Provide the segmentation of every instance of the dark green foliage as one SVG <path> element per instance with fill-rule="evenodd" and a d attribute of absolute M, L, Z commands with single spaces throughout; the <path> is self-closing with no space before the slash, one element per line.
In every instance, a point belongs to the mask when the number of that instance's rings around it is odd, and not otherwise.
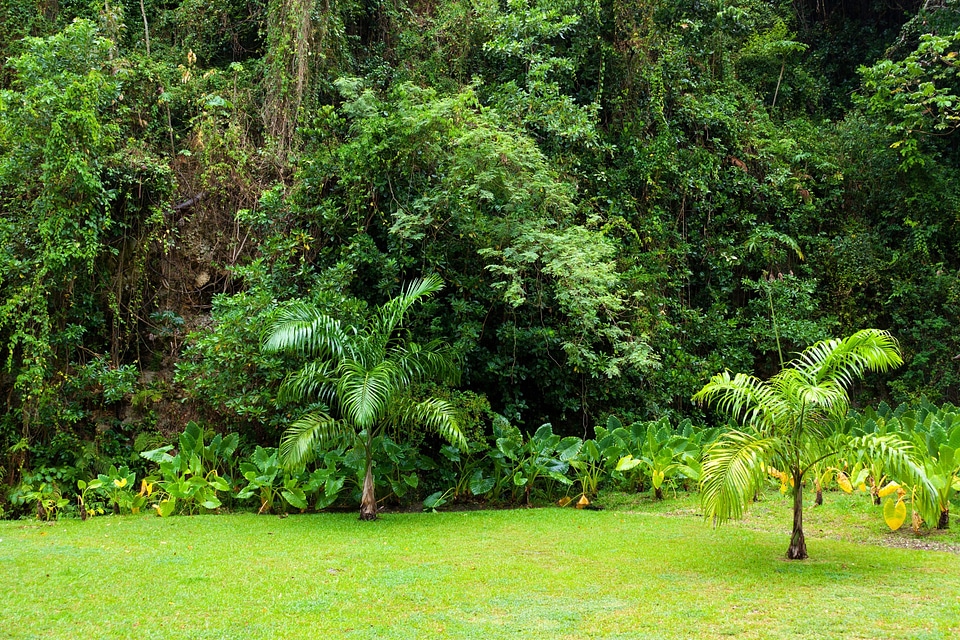
<path fill-rule="evenodd" d="M 357 327 L 406 280 L 435 271 L 448 287 L 408 317 L 409 336 L 418 344 L 447 341 L 461 358 L 463 403 L 484 402 L 523 432 L 549 422 L 556 436 L 584 438 L 611 413 L 628 422 L 706 417 L 688 398 L 723 366 L 768 377 L 805 344 L 870 325 L 889 329 L 902 344 L 905 367 L 856 389 L 864 399 L 958 398 L 958 238 L 957 5 L 945 3 L 703 1 L 411 1 L 321 3 L 310 0 L 254 0 L 32 3 L 0 2 L 0 230 L 0 320 L 3 481 L 15 486 L 30 469 L 76 467 L 84 477 L 126 464 L 143 477 L 136 438 L 174 438 L 191 419 L 241 435 L 250 446 L 275 447 L 284 428 L 319 406 L 294 406 L 277 395 L 291 357 L 259 352 L 260 334 L 292 300 L 304 300 Z M 493 427 L 484 410 L 475 411 L 470 440 L 493 446 Z M 450 500 L 468 493 L 469 480 L 457 479 Z M 476 471 L 473 449 L 458 464 Z"/>

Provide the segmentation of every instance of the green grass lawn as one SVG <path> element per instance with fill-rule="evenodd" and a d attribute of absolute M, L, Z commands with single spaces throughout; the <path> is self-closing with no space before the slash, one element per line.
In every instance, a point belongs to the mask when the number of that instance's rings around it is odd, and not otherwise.
<path fill-rule="evenodd" d="M 542 638 L 959 638 L 960 626 L 960 537 L 954 532 L 936 539 L 943 551 L 893 548 L 911 536 L 882 532 L 864 498 L 829 495 L 827 507 L 807 510 L 809 561 L 784 561 L 790 524 L 789 501 L 774 495 L 755 506 L 747 520 L 714 531 L 702 521 L 691 498 L 671 499 L 657 505 L 621 503 L 620 508 L 595 512 L 556 508 L 426 514 L 387 514 L 375 523 L 361 523 L 353 513 L 284 517 L 244 514 L 184 517 L 107 517 L 42 524 L 35 521 L 0 522 L 0 637 L 130 638 Z"/>

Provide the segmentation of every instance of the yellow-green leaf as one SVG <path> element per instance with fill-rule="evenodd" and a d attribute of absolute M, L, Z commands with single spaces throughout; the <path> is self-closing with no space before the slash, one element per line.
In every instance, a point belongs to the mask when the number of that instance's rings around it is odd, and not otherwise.
<path fill-rule="evenodd" d="M 889 498 L 885 501 L 883 511 L 884 519 L 889 528 L 894 531 L 900 528 L 903 524 L 906 518 L 907 512 L 906 506 L 902 499 L 898 499 L 895 503 L 893 498 Z"/>
<path fill-rule="evenodd" d="M 878 491 L 878 495 L 880 498 L 884 498 L 895 492 L 901 486 L 896 482 L 892 481 Z"/>
<path fill-rule="evenodd" d="M 844 492 L 849 494 L 853 492 L 853 488 L 847 475 L 841 472 L 837 474 L 837 483 Z"/>

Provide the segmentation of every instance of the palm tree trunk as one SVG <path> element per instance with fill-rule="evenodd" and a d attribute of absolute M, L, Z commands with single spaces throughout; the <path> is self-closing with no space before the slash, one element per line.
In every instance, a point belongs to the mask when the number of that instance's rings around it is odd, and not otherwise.
<path fill-rule="evenodd" d="M 366 470 L 362 493 L 360 512 L 360 519 L 365 521 L 377 519 L 377 507 L 375 495 L 375 488 L 372 473 L 372 465 L 368 464 Z"/>
<path fill-rule="evenodd" d="M 377 519 L 377 506 L 375 494 L 375 486 L 372 473 L 372 433 L 368 428 L 367 439 L 365 442 L 365 447 L 366 469 L 362 492 L 360 511 L 360 520 L 368 521 Z"/>
<path fill-rule="evenodd" d="M 804 534 L 802 528 L 802 475 L 799 467 L 793 470 L 794 484 L 794 514 L 793 531 L 789 548 L 788 547 L 787 558 L 793 560 L 801 560 L 807 558 L 807 553 Z"/>

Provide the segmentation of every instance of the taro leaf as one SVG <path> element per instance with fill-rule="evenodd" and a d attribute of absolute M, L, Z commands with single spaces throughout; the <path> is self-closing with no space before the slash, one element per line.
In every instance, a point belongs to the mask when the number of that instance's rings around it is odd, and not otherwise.
<path fill-rule="evenodd" d="M 549 423 L 545 423 L 538 428 L 531 439 L 536 441 L 547 440 L 551 439 L 553 436 L 552 425 Z"/>
<path fill-rule="evenodd" d="M 521 445 L 515 440 L 511 438 L 497 438 L 496 445 L 497 449 L 506 457 L 512 459 L 516 458 L 519 449 Z"/>
<path fill-rule="evenodd" d="M 891 481 L 886 485 L 878 491 L 878 497 L 885 498 L 895 492 L 901 487 L 897 482 Z"/>
<path fill-rule="evenodd" d="M 484 478 L 481 470 L 479 469 L 475 471 L 470 480 L 469 487 L 471 493 L 475 496 L 483 495 L 492 490 L 495 485 L 495 480 L 490 477 Z"/>
<path fill-rule="evenodd" d="M 295 508 L 303 510 L 307 509 L 306 497 L 302 489 L 298 488 L 282 489 L 281 494 L 288 503 Z"/>
<path fill-rule="evenodd" d="M 442 455 L 452 462 L 461 462 L 461 453 L 459 449 L 450 445 L 443 445 L 440 450 Z"/>
<path fill-rule="evenodd" d="M 162 462 L 171 462 L 174 458 L 167 453 L 174 448 L 172 445 L 167 445 L 157 449 L 141 452 L 140 456 L 152 462 L 159 464 Z"/>
<path fill-rule="evenodd" d="M 654 488 L 657 489 L 661 488 L 665 478 L 665 474 L 664 471 L 658 470 L 654 470 L 652 476 L 652 483 Z"/>
<path fill-rule="evenodd" d="M 527 484 L 528 478 L 524 476 L 522 472 L 519 471 L 514 474 L 513 479 L 513 483 L 517 486 L 523 486 Z"/>
<path fill-rule="evenodd" d="M 447 501 L 442 491 L 438 491 L 431 494 L 424 499 L 423 505 L 424 509 L 435 509 L 447 503 Z"/>
<path fill-rule="evenodd" d="M 342 488 L 346 479 L 344 475 L 339 477 L 331 477 L 327 479 L 324 485 L 324 493 L 328 496 L 335 499 L 337 495 Z"/>
<path fill-rule="evenodd" d="M 574 481 L 565 475 L 561 473 L 554 471 L 547 471 L 546 476 L 552 479 L 565 485 L 572 485 Z"/>
<path fill-rule="evenodd" d="M 198 424 L 193 421 L 189 421 L 185 427 L 185 429 L 180 438 L 181 451 L 190 454 L 195 453 L 198 449 L 202 448 L 203 442 L 203 433 Z"/>
<path fill-rule="evenodd" d="M 276 464 L 274 458 L 276 455 L 276 450 L 271 448 L 267 450 L 257 445 L 256 449 L 251 457 L 252 461 L 258 466 L 261 471 L 266 471 L 272 464 Z"/>
<path fill-rule="evenodd" d="M 229 483 L 223 478 L 219 476 L 214 476 L 209 482 L 210 484 L 215 490 L 220 491 L 228 492 L 230 489 Z"/>
<path fill-rule="evenodd" d="M 883 513 L 885 522 L 891 530 L 895 531 L 901 527 L 905 520 L 907 512 L 906 506 L 901 498 L 895 502 L 892 498 L 887 498 L 884 504 Z"/>
<path fill-rule="evenodd" d="M 845 473 L 841 472 L 837 474 L 837 484 L 844 492 L 849 494 L 853 492 L 853 487 L 849 479 Z"/>
<path fill-rule="evenodd" d="M 584 441 L 579 455 L 580 459 L 589 462 L 594 462 L 599 461 L 601 454 L 596 442 L 589 438 L 588 440 Z"/>
<path fill-rule="evenodd" d="M 164 517 L 170 516 L 175 511 L 176 505 L 176 500 L 173 496 L 167 499 L 161 500 L 155 507 L 159 516 Z"/>
<path fill-rule="evenodd" d="M 677 469 L 682 476 L 694 481 L 699 481 L 702 474 L 702 467 L 698 461 L 690 461 L 690 464 L 680 464 L 676 466 Z"/>
<path fill-rule="evenodd" d="M 416 473 L 412 473 L 402 477 L 404 482 L 411 487 L 416 488 L 419 483 L 419 479 Z"/>
<path fill-rule="evenodd" d="M 315 509 L 319 511 L 328 507 L 334 503 L 337 497 L 337 494 L 331 495 L 321 493 L 318 497 L 315 503 Z"/>
<path fill-rule="evenodd" d="M 570 436 L 562 439 L 557 447 L 557 451 L 561 461 L 569 461 L 575 458 L 580 452 L 580 451 L 583 446 L 583 441 L 577 437 Z"/>
<path fill-rule="evenodd" d="M 628 454 L 620 459 L 616 467 L 616 471 L 625 471 L 630 470 L 640 465 L 642 461 Z"/>
<path fill-rule="evenodd" d="M 536 460 L 536 464 L 540 466 L 547 471 L 561 474 L 565 474 L 569 468 L 569 463 L 554 458 L 540 457 Z"/>
<path fill-rule="evenodd" d="M 232 456 L 236 450 L 239 444 L 239 438 L 236 433 L 232 433 L 223 439 L 218 451 L 219 455 L 224 458 L 228 458 Z"/>

